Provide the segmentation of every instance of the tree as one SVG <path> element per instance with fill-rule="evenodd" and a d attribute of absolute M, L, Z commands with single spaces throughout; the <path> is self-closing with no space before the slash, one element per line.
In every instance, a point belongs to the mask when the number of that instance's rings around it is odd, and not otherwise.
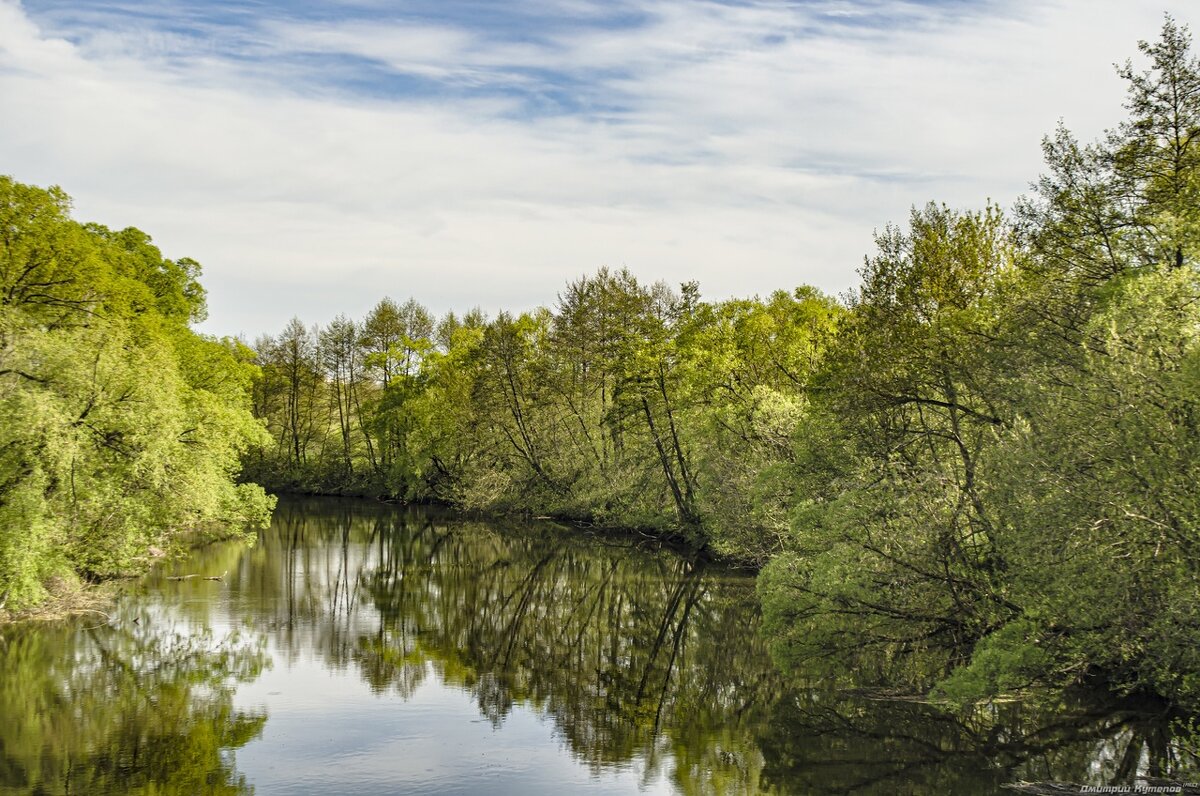
<path fill-rule="evenodd" d="M 1002 592 L 1003 557 L 995 544 L 993 514 L 984 496 L 979 473 L 997 432 L 1011 422 L 1005 361 L 987 344 L 999 332 L 1002 289 L 1012 270 L 1012 248 L 1002 216 L 992 208 L 980 213 L 961 213 L 933 204 L 913 212 L 908 233 L 890 227 L 877 237 L 878 254 L 865 262 L 862 287 L 849 298 L 850 310 L 827 362 L 820 407 L 805 418 L 798 431 L 801 499 L 787 551 L 767 565 L 761 584 L 768 622 L 777 634 L 776 655 L 792 666 L 812 659 L 872 661 L 892 676 L 932 651 L 933 669 L 919 673 L 929 684 L 939 667 L 964 659 L 974 642 L 1014 610 Z"/>
<path fill-rule="evenodd" d="M 1200 510 L 1194 483 L 1200 476 L 1200 284 L 1193 269 L 1168 269 L 1128 275 L 1111 286 L 1106 308 L 1089 323 L 1089 343 L 1078 366 L 1049 363 L 1025 387 L 1021 418 L 988 463 L 986 475 L 997 516 L 995 535 L 1008 563 L 1007 593 L 1022 612 L 976 649 L 973 664 L 945 686 L 947 693 L 971 697 L 1035 678 L 1059 684 L 1097 677 L 1122 690 L 1147 689 L 1192 705 L 1200 698 L 1200 614 L 1200 592 L 1194 574 L 1200 548 L 1194 529 Z"/>
<path fill-rule="evenodd" d="M 1129 83 L 1126 107 L 1131 116 L 1098 143 L 1081 146 L 1063 126 L 1043 143 L 1048 171 L 1034 184 L 1035 194 L 1017 207 L 1026 241 L 1039 255 L 1034 264 L 1066 294 L 1059 302 L 1130 270 L 1159 266 L 1182 267 L 1200 254 L 1200 106 L 1200 64 L 1190 53 L 1190 31 L 1167 17 L 1159 42 L 1139 42 L 1139 50 L 1150 59 L 1151 69 L 1139 73 L 1129 61 L 1117 71 Z M 1072 299 L 1090 306 L 1085 296 Z"/>
<path fill-rule="evenodd" d="M 112 282 L 114 276 L 101 260 L 96 239 L 69 218 L 70 199 L 59 187 L 44 189 L 17 183 L 11 177 L 0 175 L 0 307 L 21 312 L 31 322 L 54 328 L 70 323 L 78 324 L 99 309 L 104 299 L 115 300 Z"/>
<path fill-rule="evenodd" d="M 818 386 L 816 380 L 828 349 L 834 340 L 844 308 L 812 288 L 799 288 L 791 293 L 777 291 L 767 299 L 731 300 L 712 306 L 688 339 L 686 366 L 699 406 L 691 428 L 702 488 L 698 497 L 702 512 L 713 519 L 706 533 L 717 551 L 762 563 L 783 549 L 790 526 L 796 486 L 794 435 L 810 410 Z"/>
<path fill-rule="evenodd" d="M 492 450 L 505 451 L 502 460 L 505 470 L 521 484 L 520 489 L 548 490 L 552 493 L 563 493 L 565 486 L 557 472 L 550 469 L 548 458 L 550 448 L 545 439 L 545 427 L 542 422 L 545 397 L 541 391 L 543 364 L 541 357 L 549 323 L 548 313 L 513 315 L 503 312 L 485 328 L 477 351 L 479 356 L 473 399 L 480 410 L 480 419 L 502 441 Z"/>
<path fill-rule="evenodd" d="M 331 398 L 335 406 L 341 446 L 341 464 L 344 479 L 352 479 L 354 475 L 354 463 L 352 437 L 356 413 L 358 383 L 360 379 L 359 331 L 355 323 L 340 314 L 319 336 L 320 356 L 331 391 Z"/>
<path fill-rule="evenodd" d="M 196 281 L 200 268 L 192 261 L 166 261 L 147 235 L 133 228 L 115 234 L 102 227 L 82 225 L 68 218 L 69 200 L 62 191 L 21 185 L 0 177 L 0 428 L 0 605 L 21 609 L 45 599 L 48 585 L 125 574 L 146 565 L 148 546 L 171 547 L 189 533 L 241 533 L 264 522 L 273 504 L 257 486 L 237 483 L 242 454 L 263 441 L 263 428 L 251 416 L 247 390 L 255 371 L 238 345 L 196 335 L 186 324 L 202 312 L 203 292 Z"/>
<path fill-rule="evenodd" d="M 321 378 L 317 353 L 317 334 L 294 317 L 276 339 L 270 341 L 262 354 L 264 371 L 269 371 L 283 394 L 284 406 L 279 433 L 280 447 L 287 451 L 292 466 L 297 468 L 307 463 L 309 445 L 317 431 L 314 415 Z"/>
<path fill-rule="evenodd" d="M 1129 61 L 1118 72 L 1130 85 L 1126 107 L 1131 116 L 1108 138 L 1114 169 L 1129 200 L 1131 221 L 1145 233 L 1143 261 L 1179 268 L 1195 261 L 1200 252 L 1200 62 L 1190 54 L 1190 34 L 1186 26 L 1179 26 L 1168 15 L 1157 43 L 1139 42 L 1139 50 L 1151 60 L 1151 70 L 1137 73 Z"/>

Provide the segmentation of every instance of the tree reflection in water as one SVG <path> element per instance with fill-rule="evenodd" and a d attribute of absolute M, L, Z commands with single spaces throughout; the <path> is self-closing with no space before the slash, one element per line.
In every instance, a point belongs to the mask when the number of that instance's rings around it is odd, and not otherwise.
<path fill-rule="evenodd" d="M 229 573 L 223 582 L 149 580 L 105 625 L 71 624 L 12 627 L 0 634 L 0 793 L 245 793 L 253 788 L 235 768 L 232 753 L 263 732 L 266 714 L 235 710 L 235 687 L 258 676 L 271 654 L 280 666 L 315 655 L 322 666 L 361 677 L 373 692 L 410 699 L 424 683 L 469 692 L 481 714 L 499 728 L 518 705 L 543 715 L 571 755 L 598 775 L 635 769 L 650 784 L 664 777 L 681 793 L 990 794 L 1017 780 L 1131 785 L 1139 775 L 1197 780 L 1193 736 L 1173 733 L 1161 709 L 1085 699 L 1001 704 L 958 713 L 924 704 L 783 681 L 772 666 L 759 633 L 752 579 L 627 537 L 593 536 L 549 524 L 477 522 L 430 510 L 399 510 L 359 501 L 287 500 L 257 546 L 217 545 L 199 551 L 173 573 Z M 267 732 L 255 755 L 273 755 Z M 332 693 L 319 709 L 333 711 L 340 695 Z M 243 628 L 228 635 L 207 630 L 215 625 Z"/>
<path fill-rule="evenodd" d="M 957 714 L 928 705 L 788 685 L 775 673 L 759 635 L 752 580 L 628 538 L 595 536 L 549 524 L 474 522 L 428 510 L 394 510 L 356 502 L 296 501 L 282 503 L 274 527 L 240 570 L 239 587 L 291 655 L 314 644 L 333 667 L 354 666 L 373 690 L 408 697 L 429 677 L 470 692 L 485 717 L 498 727 L 517 703 L 547 715 L 574 756 L 598 772 L 640 760 L 648 780 L 664 770 L 680 792 L 917 793 L 992 793 L 1013 780 L 1060 780 L 1091 784 L 1132 783 L 1137 776 L 1184 776 L 1195 762 L 1171 736 L 1161 711 L 1087 701 L 995 705 Z"/>
<path fill-rule="evenodd" d="M 596 538 L 548 524 L 526 525 L 471 522 L 428 511 L 373 511 L 358 503 L 298 502 L 282 503 L 273 529 L 248 556 L 253 564 L 240 570 L 238 587 L 251 604 L 264 594 L 276 594 L 259 620 L 276 633 L 287 655 L 300 655 L 308 644 L 316 645 L 332 666 L 356 666 L 373 690 L 408 697 L 429 677 L 471 692 L 482 714 L 499 727 L 517 702 L 550 717 L 575 757 L 597 771 L 639 759 L 649 779 L 670 764 L 678 787 L 689 792 L 697 781 L 722 792 L 755 791 L 763 762 L 751 733 L 763 720 L 767 696 L 777 684 L 763 645 L 754 633 L 753 580 L 730 577 L 674 553 L 611 538 Z"/>
<path fill-rule="evenodd" d="M 108 624 L 96 624 L 97 620 L 9 627 L 0 634 L 0 793 L 67 794 L 241 794 L 253 791 L 235 769 L 231 752 L 258 735 L 267 719 L 263 712 L 234 710 L 232 696 L 237 684 L 257 677 L 266 660 L 260 642 L 233 634 L 219 638 L 203 628 L 172 626 L 129 608 L 119 611 Z"/>
<path fill-rule="evenodd" d="M 919 793 L 988 794 L 1002 792 L 1002 785 L 1017 782 L 1063 782 L 1084 785 L 1133 785 L 1140 777 L 1167 777 L 1177 781 L 1196 780 L 1196 756 L 1185 749 L 1187 737 L 1172 737 L 1170 720 L 1155 706 L 1078 695 L 1055 701 L 996 704 L 958 713 L 910 701 L 830 694 L 813 691 L 780 701 L 759 741 L 766 760 L 763 775 L 765 782 L 783 784 L 789 792 L 874 794 Z"/>

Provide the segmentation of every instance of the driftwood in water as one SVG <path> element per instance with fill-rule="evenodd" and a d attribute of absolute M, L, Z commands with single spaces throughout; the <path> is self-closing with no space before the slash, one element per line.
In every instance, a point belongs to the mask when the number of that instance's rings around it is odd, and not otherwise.
<path fill-rule="evenodd" d="M 181 576 L 168 576 L 165 580 L 174 581 L 181 581 L 199 578 L 211 581 L 223 581 L 223 578 L 228 574 L 228 570 L 220 576 L 205 576 L 198 574 L 192 574 Z"/>

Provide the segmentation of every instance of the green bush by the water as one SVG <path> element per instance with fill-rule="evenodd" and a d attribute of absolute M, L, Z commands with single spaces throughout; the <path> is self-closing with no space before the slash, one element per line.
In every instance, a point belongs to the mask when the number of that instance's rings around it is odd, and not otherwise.
<path fill-rule="evenodd" d="M 245 450 L 261 443 L 265 433 L 250 411 L 248 391 L 255 370 L 248 350 L 234 342 L 206 339 L 190 330 L 188 323 L 204 316 L 204 295 L 195 261 L 164 259 L 145 234 L 132 228 L 116 232 L 70 219 L 68 197 L 57 188 L 43 190 L 0 176 L 0 608 L 26 609 L 46 597 L 45 584 L 57 578 L 102 578 L 138 571 L 152 556 L 152 547 L 167 549 L 184 534 L 240 532 L 267 519 L 273 502 L 259 488 L 234 482 Z"/>

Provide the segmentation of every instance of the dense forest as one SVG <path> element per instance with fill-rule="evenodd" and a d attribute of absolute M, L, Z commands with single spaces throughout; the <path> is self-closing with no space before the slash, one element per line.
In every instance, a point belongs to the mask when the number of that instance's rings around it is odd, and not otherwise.
<path fill-rule="evenodd" d="M 258 339 L 253 406 L 274 440 L 247 460 L 250 477 L 277 488 L 443 500 L 462 507 L 543 514 L 675 534 L 724 555 L 763 566 L 759 587 L 778 661 L 796 672 L 835 679 L 849 669 L 967 699 L 1033 684 L 1090 681 L 1200 703 L 1199 535 L 1200 415 L 1200 71 L 1186 29 L 1167 19 L 1160 40 L 1140 45 L 1151 69 L 1124 68 L 1128 117 L 1096 144 L 1081 144 L 1064 127 L 1045 139 L 1046 172 L 1010 213 L 993 206 L 963 212 L 933 203 L 914 210 L 907 226 L 883 229 L 855 290 L 837 300 L 808 286 L 759 298 L 704 302 L 696 285 L 643 284 L 627 271 L 602 270 L 567 283 L 553 307 L 487 319 L 479 311 L 436 318 L 417 302 L 383 300 L 362 320 L 339 317 L 321 329 L 294 319 L 279 335 Z"/>
<path fill-rule="evenodd" d="M 188 329 L 204 307 L 195 262 L 165 260 L 137 229 L 117 232 L 68 220 L 66 196 L 3 181 L 0 352 L 0 592 L 27 604 L 60 569 L 99 577 L 132 567 L 148 545 L 198 526 L 259 522 L 270 506 L 259 489 L 231 482 L 241 459 L 243 479 L 272 489 L 441 501 L 464 508 L 548 515 L 655 531 L 760 567 L 759 591 L 775 660 L 798 676 L 836 681 L 849 671 L 956 700 L 1083 681 L 1200 706 L 1200 213 L 1200 72 L 1187 29 L 1167 20 L 1157 41 L 1139 45 L 1151 68 L 1124 67 L 1127 118 L 1092 145 L 1061 128 L 1044 141 L 1046 172 L 1013 209 L 956 210 L 936 203 L 914 209 L 906 227 L 885 227 L 855 289 L 838 299 L 806 286 L 760 298 L 704 301 L 697 285 L 644 284 L 627 271 L 603 269 L 566 284 L 553 307 L 488 318 L 479 310 L 436 318 L 416 301 L 381 300 L 367 316 L 310 327 L 300 320 L 251 344 L 207 339 Z"/>
<path fill-rule="evenodd" d="M 0 612 L 22 610 L 69 589 L 81 578 L 95 580 L 140 572 L 152 557 L 201 538 L 240 533 L 266 521 L 274 501 L 257 486 L 235 483 L 241 456 L 264 439 L 262 427 L 251 414 L 247 392 L 255 371 L 252 352 L 233 341 L 217 341 L 195 334 L 188 325 L 205 314 L 205 293 L 198 283 L 199 267 L 192 259 L 166 260 L 145 233 L 133 228 L 117 231 L 69 219 L 70 202 L 62 190 L 25 186 L 0 175 Z"/>

